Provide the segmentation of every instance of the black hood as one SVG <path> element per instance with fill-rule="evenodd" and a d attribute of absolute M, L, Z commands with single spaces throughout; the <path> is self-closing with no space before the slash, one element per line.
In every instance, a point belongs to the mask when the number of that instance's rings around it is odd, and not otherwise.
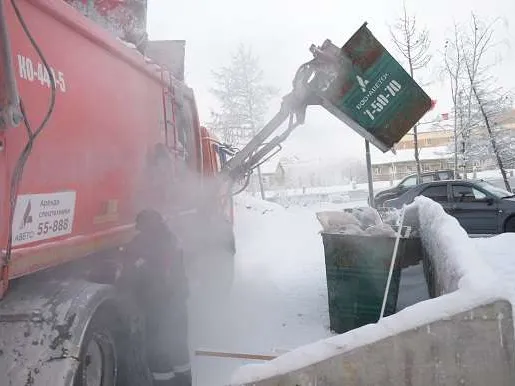
<path fill-rule="evenodd" d="M 396 193 L 397 191 L 397 187 L 392 187 L 394 188 L 386 189 L 381 191 L 376 194 L 376 197 L 380 197 L 387 194 L 392 193 Z"/>

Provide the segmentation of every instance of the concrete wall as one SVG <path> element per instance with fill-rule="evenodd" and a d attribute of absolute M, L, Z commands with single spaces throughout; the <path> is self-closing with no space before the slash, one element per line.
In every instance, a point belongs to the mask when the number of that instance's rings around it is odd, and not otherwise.
<path fill-rule="evenodd" d="M 246 385 L 267 386 L 338 386 L 342 385 L 422 386 L 436 385 L 445 386 L 465 385 L 470 386 L 515 386 L 515 370 L 512 307 L 507 301 L 496 301 L 490 304 L 477 307 L 469 311 L 458 313 L 444 320 L 439 320 L 348 351 L 294 371 L 280 371 L 280 362 L 278 374 Z"/>

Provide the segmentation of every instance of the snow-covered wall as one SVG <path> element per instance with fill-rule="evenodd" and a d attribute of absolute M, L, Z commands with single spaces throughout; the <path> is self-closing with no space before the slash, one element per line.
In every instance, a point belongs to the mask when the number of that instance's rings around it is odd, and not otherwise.
<path fill-rule="evenodd" d="M 505 295 L 504 288 L 500 286 L 495 273 L 482 259 L 473 242 L 455 219 L 447 215 L 439 205 L 422 196 L 409 209 L 417 213 L 422 240 L 433 263 L 438 282 L 438 293 L 444 295 L 414 305 L 378 322 L 351 331 L 292 351 L 272 361 L 263 364 L 242 367 L 233 377 L 233 385 L 255 385 L 266 386 L 307 385 L 372 384 L 419 385 L 434 384 L 453 385 L 465 382 L 469 385 L 497 384 L 502 385 L 515 384 L 515 369 L 512 308 Z"/>
<path fill-rule="evenodd" d="M 501 299 L 498 293 L 459 290 L 447 295 L 419 303 L 375 324 L 370 324 L 343 334 L 302 347 L 263 364 L 243 366 L 233 376 L 232 385 L 260 386 L 365 385 L 383 384 L 400 386 L 451 385 L 466 384 L 470 386 L 499 385 L 513 385 L 515 381 L 515 368 L 513 344 L 513 320 L 510 303 Z M 467 383 L 460 383 L 460 379 L 467 379 Z M 435 383 L 436 377 L 441 382 Z"/>
<path fill-rule="evenodd" d="M 483 305 L 473 306 L 480 299 L 466 296 L 461 290 L 449 295 L 448 300 L 435 302 L 404 311 L 375 325 L 368 325 L 345 334 L 310 345 L 284 355 L 264 365 L 248 366 L 240 369 L 233 379 L 234 385 L 257 386 L 323 386 L 362 385 L 417 386 L 437 385 L 446 386 L 464 385 L 473 386 L 495 385 L 510 386 L 515 385 L 515 373 L 512 307 L 507 301 L 494 301 Z M 430 318 L 424 319 L 421 315 L 423 311 L 436 313 Z M 467 309 L 458 313 L 461 306 Z"/>
<path fill-rule="evenodd" d="M 437 295 L 452 292 L 460 288 L 488 288 L 496 285 L 497 279 L 491 267 L 487 265 L 473 242 L 455 218 L 446 214 L 441 205 L 425 197 L 416 197 L 415 202 L 407 209 L 418 211 L 418 220 L 422 241 L 426 252 L 431 259 L 433 265 Z"/>

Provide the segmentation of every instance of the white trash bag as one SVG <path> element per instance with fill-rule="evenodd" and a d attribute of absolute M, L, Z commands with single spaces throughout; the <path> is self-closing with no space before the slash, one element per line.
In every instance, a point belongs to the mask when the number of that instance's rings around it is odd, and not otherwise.
<path fill-rule="evenodd" d="M 353 226 L 361 229 L 361 225 L 359 220 L 354 216 L 352 214 L 341 211 L 326 211 L 322 212 L 318 212 L 316 215 L 318 220 L 322 226 L 324 232 L 339 232 L 347 228 L 352 225 Z"/>

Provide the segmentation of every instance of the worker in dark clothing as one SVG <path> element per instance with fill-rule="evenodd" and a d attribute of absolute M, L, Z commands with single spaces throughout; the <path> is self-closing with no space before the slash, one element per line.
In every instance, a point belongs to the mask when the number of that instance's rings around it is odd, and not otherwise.
<path fill-rule="evenodd" d="M 187 308 L 188 286 L 182 259 L 182 253 L 175 237 L 170 231 L 158 213 L 154 211 L 144 211 L 137 216 L 136 226 L 139 233 L 127 247 L 127 260 L 124 265 L 128 268 L 124 274 L 125 280 L 130 283 L 131 289 L 145 316 L 146 354 L 148 362 L 154 381 L 154 386 L 191 386 L 191 370 L 189 360 L 189 350 L 187 336 Z"/>

